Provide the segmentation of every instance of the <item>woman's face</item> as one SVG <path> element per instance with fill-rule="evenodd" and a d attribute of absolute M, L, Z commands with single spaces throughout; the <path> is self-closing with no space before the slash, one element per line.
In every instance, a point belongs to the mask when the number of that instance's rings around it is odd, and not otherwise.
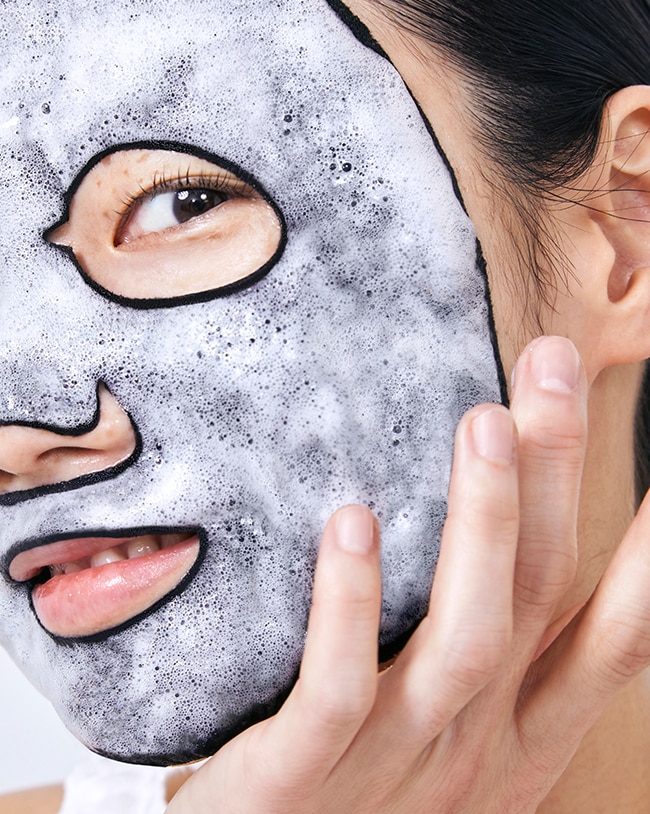
<path fill-rule="evenodd" d="M 5 53 L 0 110 L 0 180 L 12 200 L 0 227 L 3 262 L 0 333 L 0 634 L 14 656 L 80 738 L 97 750 L 129 761 L 178 762 L 207 754 L 246 725 L 274 711 L 292 684 L 299 664 L 318 535 L 328 514 L 344 502 L 363 502 L 374 508 L 382 525 L 385 581 L 381 637 L 384 653 L 394 650 L 425 610 L 442 520 L 455 424 L 469 405 L 501 397 L 483 274 L 477 263 L 475 233 L 456 196 L 448 171 L 407 89 L 386 59 L 359 41 L 325 0 L 285 0 L 277 7 L 256 0 L 173 2 L 99 2 L 93 34 L 72 3 L 13 2 L 4 5 L 0 46 Z"/>

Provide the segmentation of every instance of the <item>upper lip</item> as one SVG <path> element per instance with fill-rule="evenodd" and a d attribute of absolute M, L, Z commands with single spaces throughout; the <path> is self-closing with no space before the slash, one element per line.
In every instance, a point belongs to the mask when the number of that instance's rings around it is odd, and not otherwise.
<path fill-rule="evenodd" d="M 153 537 L 168 538 L 172 535 L 188 536 L 199 534 L 197 527 L 149 528 L 123 530 L 118 532 L 92 531 L 46 538 L 40 541 L 32 541 L 11 557 L 8 568 L 8 575 L 14 582 L 24 582 L 34 579 L 43 569 L 56 564 L 67 563 L 88 558 L 107 549 L 121 545 L 139 537 Z"/>

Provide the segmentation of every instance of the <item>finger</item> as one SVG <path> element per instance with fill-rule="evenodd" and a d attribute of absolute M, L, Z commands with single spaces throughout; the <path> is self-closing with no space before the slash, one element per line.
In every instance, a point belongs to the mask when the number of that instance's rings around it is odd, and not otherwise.
<path fill-rule="evenodd" d="M 348 506 L 336 512 L 327 525 L 323 537 L 316 570 L 312 603 L 305 648 L 298 682 L 279 713 L 262 732 L 269 746 L 267 761 L 268 772 L 288 788 L 300 789 L 303 794 L 323 782 L 355 736 L 373 704 L 377 688 L 378 632 L 381 601 L 381 583 L 378 527 L 370 510 L 360 506 Z"/>
<path fill-rule="evenodd" d="M 512 591 L 518 532 L 518 491 L 514 427 L 511 414 L 499 405 L 482 405 L 468 413 L 459 424 L 449 495 L 449 504 L 428 614 L 389 673 L 381 683 L 380 700 L 392 707 L 394 738 L 404 737 L 411 749 L 420 748 L 434 738 L 496 673 L 510 653 L 512 622 Z"/>
<path fill-rule="evenodd" d="M 647 543 L 650 533 L 650 499 L 646 498 L 637 516 L 616 553 L 579 623 L 565 641 L 560 640 L 560 655 L 553 659 L 550 668 L 520 712 L 520 733 L 530 755 L 541 749 L 561 762 L 569 759 L 585 734 L 622 689 L 650 664 L 650 549 Z"/>
<path fill-rule="evenodd" d="M 543 337 L 530 344 L 517 363 L 512 409 L 519 436 L 519 475 L 521 512 L 520 537 L 515 577 L 515 624 L 518 631 L 517 649 L 525 659 L 534 651 L 557 603 L 574 579 L 577 560 L 577 513 L 586 442 L 586 377 L 578 354 L 572 343 L 561 337 Z"/>

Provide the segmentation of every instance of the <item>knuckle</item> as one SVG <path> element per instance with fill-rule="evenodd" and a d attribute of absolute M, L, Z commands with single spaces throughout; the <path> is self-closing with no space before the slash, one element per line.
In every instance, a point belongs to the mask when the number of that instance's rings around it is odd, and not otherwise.
<path fill-rule="evenodd" d="M 464 501 L 462 506 L 450 508 L 449 517 L 453 524 L 461 524 L 467 528 L 498 528 L 499 532 L 507 538 L 512 535 L 516 535 L 519 527 L 519 514 L 518 503 L 515 495 L 499 493 L 501 494 L 472 494 Z"/>
<path fill-rule="evenodd" d="M 555 424 L 550 418 L 529 429 L 520 439 L 520 449 L 522 453 L 530 457 L 538 458 L 543 461 L 550 460 L 556 461 L 560 457 L 569 472 L 576 468 L 581 468 L 585 452 L 586 442 L 586 430 L 582 421 L 575 421 L 568 424 Z"/>
<path fill-rule="evenodd" d="M 330 732 L 337 730 L 346 729 L 359 724 L 366 718 L 372 707 L 375 699 L 374 687 L 369 687 L 361 681 L 345 681 L 345 686 L 341 687 L 336 686 L 323 691 L 312 710 L 315 725 L 318 730 Z"/>
<path fill-rule="evenodd" d="M 543 609 L 553 605 L 568 589 L 574 581 L 577 568 L 576 546 L 574 539 L 571 544 L 560 547 L 544 546 L 535 551 L 534 556 L 518 560 L 515 572 L 515 589 L 518 597 L 524 604 Z"/>
<path fill-rule="evenodd" d="M 545 721 L 542 731 L 537 726 L 532 730 L 528 727 L 519 726 L 515 730 L 516 741 L 514 745 L 518 756 L 519 774 L 527 778 L 531 788 L 548 782 L 549 778 L 555 776 L 560 768 L 565 764 L 573 749 L 573 742 L 564 738 L 560 740 L 553 735 L 553 721 Z"/>
<path fill-rule="evenodd" d="M 314 594 L 312 605 L 316 611 L 321 611 L 331 617 L 334 615 L 344 623 L 353 623 L 374 621 L 378 615 L 379 603 L 379 595 L 373 588 L 361 581 L 342 580 L 329 586 L 326 593 L 319 592 Z"/>
<path fill-rule="evenodd" d="M 609 624 L 603 634 L 601 645 L 602 653 L 600 670 L 595 672 L 596 678 L 599 674 L 605 683 L 615 685 L 627 682 L 643 670 L 650 662 L 650 619 L 647 614 L 635 614 L 628 612 L 615 621 Z"/>
<path fill-rule="evenodd" d="M 354 615 L 376 615 L 379 601 L 379 594 L 366 584 L 357 582 L 353 582 L 347 586 L 344 597 L 344 606 L 350 609 Z"/>
<path fill-rule="evenodd" d="M 512 640 L 509 622 L 504 619 L 501 628 L 498 623 L 491 629 L 476 627 L 471 630 L 453 630 L 436 644 L 434 657 L 419 664 L 418 669 L 409 672 L 401 690 L 404 707 L 410 711 L 409 715 L 413 728 L 432 739 L 450 732 L 449 725 L 456 730 L 459 722 L 456 716 L 459 710 L 497 675 L 509 658 Z"/>
<path fill-rule="evenodd" d="M 519 498 L 516 489 L 499 489 L 500 484 L 492 482 L 488 483 L 483 482 L 470 488 L 466 483 L 461 492 L 454 495 L 454 500 L 450 499 L 444 530 L 446 539 L 451 535 L 460 535 L 465 539 L 484 539 L 488 536 L 496 544 L 501 542 L 508 545 L 518 538 L 520 519 Z"/>
<path fill-rule="evenodd" d="M 289 803 L 297 802 L 299 797 L 307 792 L 307 784 L 302 770 L 297 761 L 295 763 L 285 755 L 281 765 L 278 755 L 269 750 L 260 750 L 254 751 L 249 745 L 245 752 L 245 759 L 242 763 L 241 792 L 244 799 L 265 801 L 265 810 L 271 814 L 275 812 L 286 811 Z"/>
<path fill-rule="evenodd" d="M 451 638 L 449 645 L 445 651 L 443 668 L 449 682 L 460 690 L 470 690 L 480 688 L 490 681 L 501 669 L 510 652 L 511 646 L 511 634 L 509 619 L 500 624 L 489 626 L 477 626 L 470 630 L 456 632 Z"/>

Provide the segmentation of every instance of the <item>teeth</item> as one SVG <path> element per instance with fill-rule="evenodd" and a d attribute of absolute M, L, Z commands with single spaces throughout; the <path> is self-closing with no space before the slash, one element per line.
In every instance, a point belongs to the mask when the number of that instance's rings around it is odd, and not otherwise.
<path fill-rule="evenodd" d="M 186 531 L 181 533 L 161 535 L 148 535 L 132 539 L 128 542 L 114 547 L 108 548 L 95 554 L 89 558 L 61 564 L 54 564 L 49 567 L 51 577 L 78 572 L 91 567 L 97 567 L 115 562 L 142 557 L 170 547 L 187 539 L 190 535 Z"/>
<path fill-rule="evenodd" d="M 133 539 L 126 545 L 126 555 L 128 559 L 138 558 L 159 551 L 161 547 L 157 539 L 151 536 L 150 536 Z"/>
<path fill-rule="evenodd" d="M 90 567 L 96 567 L 119 561 L 126 559 L 123 553 L 117 548 L 110 548 L 95 554 L 90 559 Z"/>
<path fill-rule="evenodd" d="M 188 539 L 188 533 L 182 533 L 170 534 L 166 535 L 162 537 L 157 538 L 160 544 L 160 548 L 165 549 L 185 540 Z"/>
<path fill-rule="evenodd" d="M 72 562 L 60 564 L 56 564 L 49 566 L 50 570 L 51 576 L 55 576 L 59 575 L 72 573 L 80 571 L 84 569 L 84 565 L 80 562 Z"/>

